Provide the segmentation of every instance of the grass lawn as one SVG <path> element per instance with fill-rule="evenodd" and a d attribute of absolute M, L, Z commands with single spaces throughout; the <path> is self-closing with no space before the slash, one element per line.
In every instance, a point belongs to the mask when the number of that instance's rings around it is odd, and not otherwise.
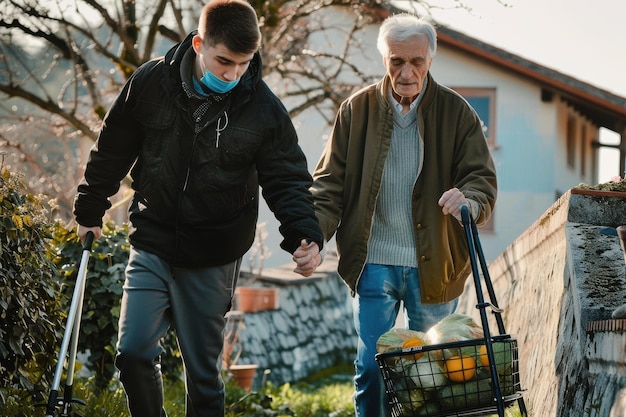
<path fill-rule="evenodd" d="M 352 400 L 353 388 L 351 369 L 329 369 L 307 380 L 292 384 L 287 383 L 279 386 L 268 383 L 257 389 L 247 392 L 239 387 L 230 380 L 226 379 L 226 417 L 354 417 L 354 408 Z M 124 391 L 116 380 L 109 389 L 96 392 L 91 389 L 89 381 L 76 379 L 73 389 L 75 396 L 85 401 L 86 405 L 74 405 L 75 416 L 96 417 L 129 417 Z M 179 379 L 166 379 L 164 383 L 165 393 L 165 407 L 169 417 L 184 417 L 184 382 Z M 15 404 L 2 415 L 21 417 L 42 416 L 45 412 L 45 408 L 23 404 Z M 522 417 L 516 404 L 506 410 L 505 417 Z"/>

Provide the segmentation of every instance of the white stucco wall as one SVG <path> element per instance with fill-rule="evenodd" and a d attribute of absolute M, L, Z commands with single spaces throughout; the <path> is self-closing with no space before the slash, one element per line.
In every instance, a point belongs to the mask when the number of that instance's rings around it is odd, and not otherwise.
<path fill-rule="evenodd" d="M 482 61 L 445 47 L 440 47 L 430 71 L 437 81 L 445 85 L 462 88 L 491 88 L 496 90 L 495 127 L 495 147 L 492 152 L 498 175 L 498 198 L 494 215 L 494 232 L 481 232 L 481 239 L 487 260 L 493 260 L 518 236 L 538 218 L 554 201 L 555 195 L 554 188 L 555 174 L 553 163 L 557 153 L 556 109 L 552 103 L 542 103 L 540 99 L 541 90 L 538 86 L 510 73 L 486 64 Z"/>

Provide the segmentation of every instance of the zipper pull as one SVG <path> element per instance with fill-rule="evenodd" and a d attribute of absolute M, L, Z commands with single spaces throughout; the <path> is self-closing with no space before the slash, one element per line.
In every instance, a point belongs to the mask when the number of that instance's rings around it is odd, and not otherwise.
<path fill-rule="evenodd" d="M 182 191 L 186 191 L 190 174 L 190 167 L 188 167 L 186 173 L 185 180 L 184 182 Z"/>
<path fill-rule="evenodd" d="M 225 130 L 228 125 L 228 116 L 227 112 L 224 112 L 224 125 L 220 126 L 222 120 L 221 116 L 218 120 L 216 126 L 216 148 L 219 148 L 219 139 L 221 135 L 221 132 Z"/>

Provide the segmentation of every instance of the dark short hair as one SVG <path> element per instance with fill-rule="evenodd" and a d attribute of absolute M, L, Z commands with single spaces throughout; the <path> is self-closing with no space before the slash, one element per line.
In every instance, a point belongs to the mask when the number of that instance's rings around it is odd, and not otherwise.
<path fill-rule="evenodd" d="M 255 9 L 249 3 L 244 0 L 212 0 L 203 7 L 198 27 L 198 32 L 204 43 L 212 46 L 222 43 L 231 51 L 237 53 L 251 53 L 255 52 L 259 49 L 261 37 L 258 20 Z"/>

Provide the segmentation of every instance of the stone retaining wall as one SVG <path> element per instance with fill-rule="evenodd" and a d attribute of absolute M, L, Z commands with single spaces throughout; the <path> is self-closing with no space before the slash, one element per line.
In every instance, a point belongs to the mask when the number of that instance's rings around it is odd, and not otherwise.
<path fill-rule="evenodd" d="M 348 289 L 335 271 L 336 259 L 330 253 L 320 269 L 311 278 L 302 278 L 289 269 L 290 265 L 263 271 L 263 275 L 247 285 L 279 288 L 279 309 L 243 314 L 244 328 L 239 335 L 243 349 L 238 363 L 255 363 L 259 365 L 255 383 L 257 387 L 263 379 L 278 384 L 297 381 L 329 368 L 349 365 L 353 363 L 356 346 L 356 335 L 353 327 L 351 298 Z"/>
<path fill-rule="evenodd" d="M 503 315 L 507 332 L 515 336 L 519 342 L 521 385 L 526 389 L 525 401 L 532 417 L 625 417 L 624 410 L 615 412 L 618 394 L 626 385 L 626 347 L 623 326 L 616 326 L 617 331 L 601 332 L 588 328 L 589 324 L 611 319 L 611 312 L 626 301 L 626 280 L 624 260 L 618 237 L 607 233 L 618 225 L 626 224 L 626 199 L 590 198 L 568 192 L 551 207 L 488 267 L 498 299 L 499 306 L 505 310 Z M 472 283 L 469 281 L 459 309 L 477 317 L 476 298 Z"/>

